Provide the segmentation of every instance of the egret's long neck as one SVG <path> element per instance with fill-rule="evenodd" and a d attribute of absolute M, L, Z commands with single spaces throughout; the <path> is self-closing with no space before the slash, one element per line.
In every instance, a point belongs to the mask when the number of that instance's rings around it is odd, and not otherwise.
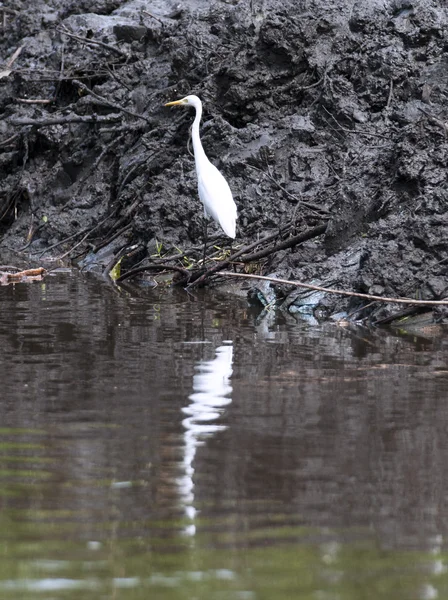
<path fill-rule="evenodd" d="M 196 168 L 198 168 L 199 164 L 205 160 L 207 160 L 200 138 L 199 129 L 202 113 L 202 105 L 200 104 L 195 106 L 196 111 L 196 115 L 193 123 L 192 130 L 192 137 Z"/>

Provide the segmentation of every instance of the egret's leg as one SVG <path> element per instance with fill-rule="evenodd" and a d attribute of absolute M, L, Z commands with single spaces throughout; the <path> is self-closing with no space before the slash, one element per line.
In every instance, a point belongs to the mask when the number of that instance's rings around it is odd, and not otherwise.
<path fill-rule="evenodd" d="M 230 254 L 229 257 L 232 256 L 233 252 L 233 243 L 231 239 L 230 244 L 230 251 L 229 249 Z M 236 266 L 234 262 L 233 265 L 233 271 L 236 272 Z"/>
<path fill-rule="evenodd" d="M 205 266 L 206 256 L 207 235 L 207 219 L 208 218 L 204 217 L 203 222 L 203 234 L 204 240 L 203 259 L 203 266 Z"/>

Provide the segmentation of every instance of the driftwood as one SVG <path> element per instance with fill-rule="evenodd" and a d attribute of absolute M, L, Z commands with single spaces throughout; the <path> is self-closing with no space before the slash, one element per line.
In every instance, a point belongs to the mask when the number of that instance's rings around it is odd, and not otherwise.
<path fill-rule="evenodd" d="M 13 283 L 25 282 L 38 281 L 42 280 L 47 272 L 44 268 L 40 267 L 41 268 L 28 269 L 12 273 L 7 271 L 0 270 L 0 285 L 7 285 Z M 6 267 L 10 270 L 15 270 L 17 267 L 10 267 Z"/>

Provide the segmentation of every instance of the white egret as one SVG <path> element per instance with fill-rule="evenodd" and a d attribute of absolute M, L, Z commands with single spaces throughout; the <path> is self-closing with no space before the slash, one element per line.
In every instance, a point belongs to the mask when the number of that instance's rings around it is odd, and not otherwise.
<path fill-rule="evenodd" d="M 237 208 L 232 196 L 230 188 L 226 180 L 217 168 L 207 158 L 200 139 L 199 129 L 202 113 L 202 102 L 196 95 L 189 95 L 181 99 L 168 103 L 164 106 L 192 106 L 197 110 L 192 129 L 192 136 L 196 170 L 198 182 L 198 191 L 200 199 L 203 203 L 205 219 L 210 217 L 219 224 L 227 236 L 234 239 L 236 235 Z M 205 228 L 205 244 L 206 242 L 206 226 Z M 204 247 L 204 261 L 205 259 L 205 245 Z"/>

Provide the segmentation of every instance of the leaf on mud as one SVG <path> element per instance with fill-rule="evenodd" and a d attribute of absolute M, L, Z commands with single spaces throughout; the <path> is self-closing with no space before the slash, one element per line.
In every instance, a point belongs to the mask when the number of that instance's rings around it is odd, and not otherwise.
<path fill-rule="evenodd" d="M 121 262 L 123 258 L 124 257 L 121 257 L 118 262 L 114 265 L 112 269 L 110 270 L 109 275 L 112 280 L 112 281 L 116 281 L 121 274 Z"/>

